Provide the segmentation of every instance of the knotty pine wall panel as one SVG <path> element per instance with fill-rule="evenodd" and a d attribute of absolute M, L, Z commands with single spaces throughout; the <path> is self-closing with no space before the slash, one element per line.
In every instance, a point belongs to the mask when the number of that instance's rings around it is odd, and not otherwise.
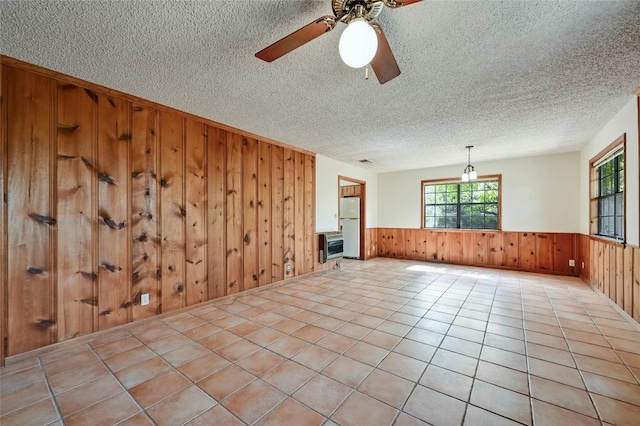
<path fill-rule="evenodd" d="M 243 200 L 242 183 L 243 179 L 242 170 L 242 150 L 243 138 L 239 135 L 229 134 L 227 150 L 227 167 L 226 180 L 227 188 L 226 211 L 226 267 L 227 271 L 226 294 L 233 294 L 243 291 L 243 284 L 244 274 L 242 262 L 243 254 Z"/>
<path fill-rule="evenodd" d="M 132 320 L 137 320 L 147 318 L 157 314 L 160 307 L 160 284 L 157 276 L 160 271 L 160 243 L 158 197 L 159 186 L 157 177 L 159 156 L 158 137 L 158 111 L 145 105 L 133 105 L 131 119 L 131 143 L 130 147 L 131 177 L 131 226 L 132 310 Z M 140 304 L 142 294 L 149 294 L 149 304 L 144 306 Z"/>
<path fill-rule="evenodd" d="M 208 298 L 213 299 L 226 295 L 226 266 L 227 262 L 226 241 L 226 151 L 228 136 L 227 131 L 208 126 L 207 131 L 208 136 L 207 165 L 208 174 L 207 178 L 208 204 L 207 251 L 208 265 Z"/>
<path fill-rule="evenodd" d="M 185 119 L 177 113 L 162 112 L 160 118 L 160 207 L 161 229 L 161 312 L 168 312 L 185 306 L 185 271 L 186 267 L 185 222 L 186 211 L 184 204 L 184 139 Z"/>
<path fill-rule="evenodd" d="M 94 247 L 96 236 L 92 221 L 97 206 L 95 170 L 96 158 L 94 138 L 97 107 L 94 96 L 81 87 L 69 84 L 57 84 L 57 201 L 56 224 L 58 233 L 64 237 L 57 240 L 57 313 L 57 340 L 64 340 L 93 332 L 97 322 L 97 272 L 94 268 Z"/>
<path fill-rule="evenodd" d="M 258 287 L 259 283 L 258 234 L 258 141 L 254 139 L 244 138 L 242 145 L 242 157 L 243 161 L 242 180 L 242 188 L 243 200 L 241 209 L 243 216 L 243 252 L 242 256 L 243 260 L 243 281 L 244 285 L 242 291 Z"/>
<path fill-rule="evenodd" d="M 53 343 L 285 279 L 325 268 L 318 263 L 315 227 L 315 159 L 314 155 L 118 92 L 2 57 L 1 186 L 8 199 L 0 207 L 1 260 L 3 267 L 0 301 L 9 307 L 0 321 L 0 335 L 7 343 L 0 352 L 3 358 Z M 149 305 L 142 306 L 142 294 L 149 294 Z"/>
<path fill-rule="evenodd" d="M 130 278 L 129 235 L 130 225 L 128 203 L 130 177 L 128 161 L 129 145 L 131 135 L 129 125 L 130 104 L 126 101 L 101 94 L 96 94 L 98 106 L 98 141 L 96 167 L 98 175 L 98 278 L 98 329 L 104 330 L 130 321 Z"/>
<path fill-rule="evenodd" d="M 272 212 L 271 197 L 272 188 L 271 184 L 272 178 L 272 145 L 260 140 L 258 150 L 258 199 L 257 203 L 258 215 L 258 236 L 257 241 L 259 253 L 258 254 L 258 285 L 262 286 L 272 282 L 272 225 L 271 216 Z"/>
<path fill-rule="evenodd" d="M 317 240 L 315 237 L 315 222 L 314 218 L 315 212 L 315 159 L 311 156 L 305 155 L 301 158 L 304 163 L 304 178 L 303 182 L 304 188 L 304 209 L 303 213 L 304 237 L 304 271 L 314 270 L 315 260 L 318 256 Z M 299 217 L 297 222 L 300 222 Z"/>
<path fill-rule="evenodd" d="M 284 243 L 285 239 L 284 228 L 284 148 L 279 146 L 272 146 L 272 150 L 271 169 L 272 173 L 271 180 L 272 189 L 271 194 L 271 210 L 272 232 L 271 246 L 272 248 L 271 263 L 272 261 L 271 274 L 272 282 L 280 281 L 284 279 L 284 264 L 285 252 Z"/>
<path fill-rule="evenodd" d="M 55 173 L 52 163 L 55 159 L 55 150 L 52 145 L 54 124 L 52 119 L 55 84 L 48 78 L 8 67 L 7 72 L 8 86 L 6 90 L 7 116 L 7 186 L 8 246 L 3 252 L 7 254 L 8 337 L 6 355 L 12 355 L 49 344 L 54 340 L 52 331 L 57 321 L 53 308 L 56 271 L 51 259 L 55 253 L 52 235 L 56 221 L 53 216 L 51 180 Z"/>
<path fill-rule="evenodd" d="M 304 208 L 305 204 L 304 195 L 305 186 L 304 183 L 304 154 L 295 151 L 294 170 L 294 192 L 293 196 L 294 202 L 294 225 L 293 229 L 294 235 L 294 253 L 293 257 L 294 271 L 300 271 L 305 269 L 305 256 L 304 241 L 305 237 L 304 216 Z"/>
<path fill-rule="evenodd" d="M 282 263 L 284 270 L 284 279 L 294 276 L 296 272 L 294 268 L 295 262 L 293 258 L 295 246 L 295 227 L 294 220 L 295 216 L 294 193 L 295 165 L 295 152 L 285 148 L 283 154 L 283 228 L 283 256 Z"/>
<path fill-rule="evenodd" d="M 186 305 L 190 306 L 208 300 L 207 275 L 207 205 L 206 201 L 207 189 L 207 158 L 206 154 L 207 144 L 206 126 L 202 123 L 189 119 L 186 121 L 185 138 L 185 198 L 184 202 L 186 217 L 185 238 L 186 252 L 185 259 Z"/>

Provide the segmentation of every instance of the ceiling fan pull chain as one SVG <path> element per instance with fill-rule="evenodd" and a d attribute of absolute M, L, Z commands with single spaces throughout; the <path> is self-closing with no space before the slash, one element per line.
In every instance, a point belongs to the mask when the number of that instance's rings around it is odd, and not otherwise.
<path fill-rule="evenodd" d="M 369 78 L 369 68 L 368 64 L 365 68 L 365 80 L 368 80 Z"/>

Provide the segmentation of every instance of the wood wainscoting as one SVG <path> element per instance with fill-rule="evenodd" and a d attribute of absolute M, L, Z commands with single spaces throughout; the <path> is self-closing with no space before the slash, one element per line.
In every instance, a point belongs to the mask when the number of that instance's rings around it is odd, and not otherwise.
<path fill-rule="evenodd" d="M 377 228 L 377 249 L 378 257 L 389 257 L 466 265 L 485 266 L 527 271 L 579 276 L 578 268 L 569 266 L 569 260 L 576 260 L 577 234 L 567 233 L 510 232 L 497 231 L 412 229 L 404 228 Z"/>
<path fill-rule="evenodd" d="M 640 321 L 640 248 L 627 245 L 625 246 L 620 243 L 586 235 L 580 235 L 579 243 L 580 249 L 580 260 L 585 265 L 581 273 L 581 278 L 588 283 L 602 292 L 639 323 Z"/>
<path fill-rule="evenodd" d="M 0 174 L 4 200 L 0 209 L 1 279 L 0 359 L 36 348 L 314 271 L 318 263 L 315 229 L 315 155 L 144 100 L 2 56 L 0 64 L 2 87 Z M 141 294 L 149 294 L 149 305 L 141 306 Z"/>

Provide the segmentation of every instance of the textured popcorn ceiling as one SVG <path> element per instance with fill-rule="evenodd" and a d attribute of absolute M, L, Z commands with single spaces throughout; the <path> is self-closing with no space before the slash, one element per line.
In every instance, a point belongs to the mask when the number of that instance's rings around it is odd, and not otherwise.
<path fill-rule="evenodd" d="M 185 111 L 371 170 L 386 171 L 466 163 L 465 145 L 473 144 L 472 162 L 578 150 L 626 104 L 640 83 L 640 1 L 427 1 L 396 10 L 384 9 L 379 17 L 403 74 L 382 86 L 374 76 L 365 82 L 363 71 L 350 69 L 340 61 L 337 44 L 345 25 L 339 23 L 334 30 L 270 64 L 253 57 L 256 52 L 319 17 L 332 14 L 329 0 L 93 1 L 0 1 L 0 49 L 1 53 Z M 365 166 L 356 161 L 366 158 L 373 162 Z"/>

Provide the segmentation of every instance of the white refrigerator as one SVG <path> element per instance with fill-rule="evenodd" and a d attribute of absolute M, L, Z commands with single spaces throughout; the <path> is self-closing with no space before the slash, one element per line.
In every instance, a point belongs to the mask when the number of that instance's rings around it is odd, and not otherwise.
<path fill-rule="evenodd" d="M 342 232 L 344 241 L 343 252 L 343 257 L 356 258 L 360 258 L 360 197 L 348 197 L 340 199 L 340 224 L 342 228 Z"/>

